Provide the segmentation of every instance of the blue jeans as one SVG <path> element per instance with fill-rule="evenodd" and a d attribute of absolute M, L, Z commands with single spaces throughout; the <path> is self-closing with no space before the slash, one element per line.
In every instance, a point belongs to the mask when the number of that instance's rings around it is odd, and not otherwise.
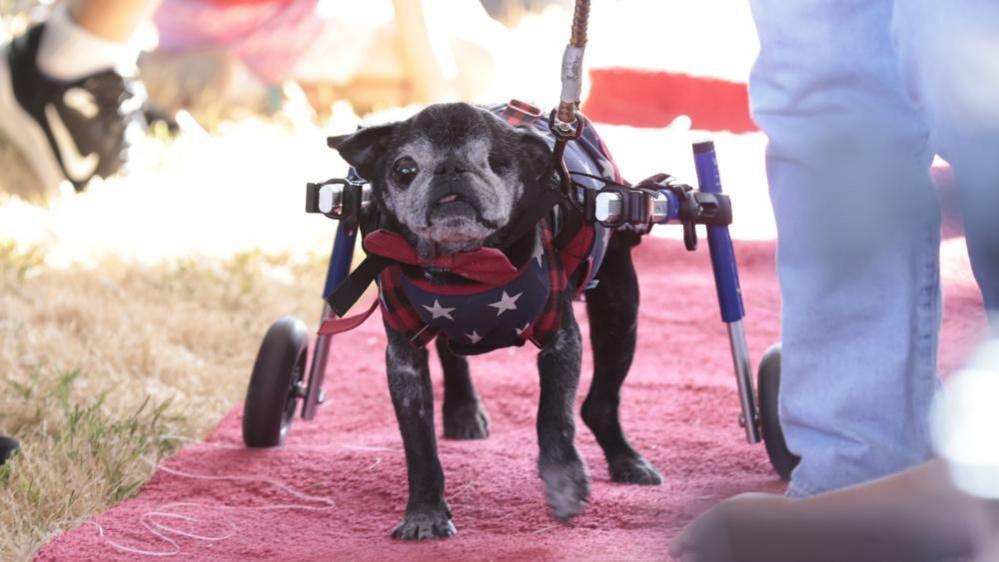
<path fill-rule="evenodd" d="M 779 236 L 777 264 L 782 296 L 782 359 L 781 419 L 789 449 L 803 458 L 793 475 L 788 495 L 807 496 L 890 474 L 926 460 L 931 455 L 927 411 L 938 387 L 937 352 L 941 305 L 939 264 L 940 204 L 928 171 L 935 153 L 952 164 L 974 270 L 988 309 L 999 310 L 999 0 L 750 0 L 762 46 L 749 83 L 753 115 L 769 137 L 767 168 Z"/>

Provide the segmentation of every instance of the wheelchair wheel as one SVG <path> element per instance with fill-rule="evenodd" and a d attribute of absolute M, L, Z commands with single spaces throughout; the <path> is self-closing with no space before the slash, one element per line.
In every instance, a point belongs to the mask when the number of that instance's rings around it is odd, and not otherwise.
<path fill-rule="evenodd" d="M 781 479 L 789 481 L 793 470 L 801 459 L 788 450 L 780 423 L 778 398 L 779 394 L 781 375 L 781 347 L 779 343 L 770 347 L 764 355 L 759 366 L 758 377 L 759 406 L 761 430 L 768 456 L 773 467 Z"/>
<path fill-rule="evenodd" d="M 302 391 L 307 362 L 308 332 L 304 323 L 295 317 L 284 317 L 272 324 L 261 345 L 253 369 L 244 405 L 243 420 L 243 440 L 247 447 L 273 447 L 280 444 L 289 431 Z"/>

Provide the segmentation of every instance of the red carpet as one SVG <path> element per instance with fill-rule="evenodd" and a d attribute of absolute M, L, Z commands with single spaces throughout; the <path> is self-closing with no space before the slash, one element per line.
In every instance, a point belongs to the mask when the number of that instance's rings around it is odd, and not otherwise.
<path fill-rule="evenodd" d="M 592 473 L 591 505 L 569 525 L 559 525 L 549 517 L 535 469 L 536 447 L 534 420 L 538 393 L 531 349 L 503 351 L 472 361 L 475 379 L 491 419 L 491 438 L 478 442 L 441 441 L 440 450 L 458 533 L 452 540 L 408 545 L 387 537 L 406 506 L 405 472 L 401 445 L 383 374 L 383 337 L 377 320 L 340 339 L 334 372 L 327 380 L 330 400 L 313 423 L 297 422 L 284 448 L 259 451 L 244 450 L 240 440 L 240 407 L 233 410 L 205 442 L 183 449 L 133 498 L 54 540 L 41 554 L 39 560 L 133 560 L 145 558 L 126 549 L 176 554 L 182 560 L 664 560 L 667 540 L 700 509 L 727 496 L 749 490 L 781 491 L 782 487 L 770 469 L 762 446 L 748 446 L 737 423 L 738 405 L 725 331 L 719 320 L 706 249 L 688 255 L 676 241 L 649 240 L 637 251 L 643 297 L 639 353 L 624 395 L 624 422 L 634 444 L 664 472 L 666 484 L 649 489 L 609 483 L 605 465 L 590 433 L 580 425 L 578 441 Z M 751 351 L 755 360 L 778 335 L 778 302 L 771 243 L 738 243 Z M 963 257 L 946 259 L 943 270 L 948 282 L 943 355 L 946 369 L 958 359 L 983 323 L 978 296 Z M 294 495 L 264 480 L 198 480 L 172 471 L 218 476 L 259 477 L 283 483 L 302 493 L 331 500 L 334 506 Z M 185 535 L 162 531 L 167 526 L 184 531 Z M 143 521 L 174 543 L 144 528 Z M 280 506 L 311 505 L 311 511 Z M 439 369 L 434 372 L 440 404 Z M 586 361 L 584 385 L 590 380 Z"/>
<path fill-rule="evenodd" d="M 598 68 L 590 70 L 591 88 L 582 110 L 595 122 L 642 127 L 663 127 L 669 125 L 677 116 L 689 115 L 694 130 L 729 131 L 739 133 L 755 131 L 757 127 L 750 116 L 748 94 L 746 84 L 712 78 L 698 77 L 672 72 L 622 68 Z"/>

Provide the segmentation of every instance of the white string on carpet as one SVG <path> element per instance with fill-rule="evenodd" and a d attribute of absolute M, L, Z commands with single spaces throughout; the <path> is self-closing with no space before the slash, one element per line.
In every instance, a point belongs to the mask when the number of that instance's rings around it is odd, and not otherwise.
<path fill-rule="evenodd" d="M 142 526 L 152 535 L 169 546 L 168 550 L 146 550 L 125 545 L 109 538 L 100 524 L 92 521 L 87 522 L 97 527 L 98 535 L 110 546 L 122 552 L 149 557 L 168 557 L 183 552 L 175 537 L 192 539 L 204 542 L 219 542 L 232 537 L 237 531 L 237 526 L 231 521 L 207 515 L 195 516 L 181 512 L 192 508 L 232 512 L 252 512 L 286 510 L 296 510 L 320 512 L 335 509 L 335 502 L 330 498 L 312 495 L 301 492 L 282 482 L 261 476 L 216 476 L 195 474 L 161 465 L 158 469 L 175 476 L 197 480 L 257 483 L 270 485 L 305 503 L 270 504 L 257 506 L 232 506 L 219 503 L 171 502 L 160 506 L 155 510 L 144 513 L 139 520 Z M 171 520 L 207 526 L 226 526 L 226 530 L 219 534 L 206 534 L 191 532 L 169 524 Z M 379 458 L 369 469 L 381 462 Z"/>

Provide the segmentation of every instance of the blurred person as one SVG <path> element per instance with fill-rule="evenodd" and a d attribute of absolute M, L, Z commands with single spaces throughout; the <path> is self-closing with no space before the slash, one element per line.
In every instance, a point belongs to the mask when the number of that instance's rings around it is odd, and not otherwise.
<path fill-rule="evenodd" d="M 938 387 L 937 359 L 941 304 L 939 261 L 941 215 L 938 194 L 929 172 L 935 153 L 951 164 L 972 264 L 987 310 L 999 310 L 999 71 L 999 4 L 992 0 L 968 0 L 956 4 L 929 0 L 750 0 L 762 46 L 748 85 L 753 115 L 768 137 L 767 171 L 778 230 L 777 268 L 781 288 L 783 353 L 780 416 L 788 448 L 802 459 L 790 478 L 788 497 L 806 497 L 888 475 L 925 462 L 931 457 L 928 416 L 931 400 Z"/>
<path fill-rule="evenodd" d="M 22 152 L 46 193 L 56 192 L 60 183 L 67 179 L 78 192 L 95 176 L 108 177 L 120 169 L 127 158 L 128 130 L 141 123 L 142 89 L 132 77 L 139 50 L 132 40 L 142 23 L 148 20 L 159 0 L 72 0 L 57 5 L 49 19 L 30 28 L 25 34 L 0 48 L 0 133 Z"/>
<path fill-rule="evenodd" d="M 359 114 L 388 107 L 456 100 L 486 103 L 491 97 L 508 30 L 492 18 L 476 0 L 368 0 L 362 3 L 349 0 L 165 0 L 154 17 L 159 40 L 156 51 L 144 56 L 140 64 L 150 96 L 157 106 L 168 110 L 187 109 L 202 121 L 210 123 L 248 108 L 265 113 L 278 110 L 273 87 L 291 82 L 300 86 L 320 118 L 327 118 L 334 102 L 348 101 Z"/>
<path fill-rule="evenodd" d="M 933 425 L 937 452 L 943 457 L 883 479 L 808 498 L 793 498 L 764 494 L 747 494 L 725 501 L 694 520 L 672 544 L 671 554 L 683 562 L 928 562 L 960 559 L 987 562 L 999 561 L 999 445 L 993 433 L 999 423 L 999 337 L 985 346 L 969 367 L 948 381 L 936 404 Z"/>
<path fill-rule="evenodd" d="M 127 159 L 127 130 L 140 122 L 143 97 L 131 78 L 139 50 L 130 42 L 142 23 L 149 18 L 158 0 L 76 0 L 58 5 L 47 21 L 35 25 L 10 44 L 0 45 L 0 134 L 23 154 L 46 193 L 56 193 L 61 182 L 67 179 L 78 192 L 95 176 L 107 177 L 117 172 Z M 0 465 L 18 449 L 18 441 L 0 435 Z"/>

